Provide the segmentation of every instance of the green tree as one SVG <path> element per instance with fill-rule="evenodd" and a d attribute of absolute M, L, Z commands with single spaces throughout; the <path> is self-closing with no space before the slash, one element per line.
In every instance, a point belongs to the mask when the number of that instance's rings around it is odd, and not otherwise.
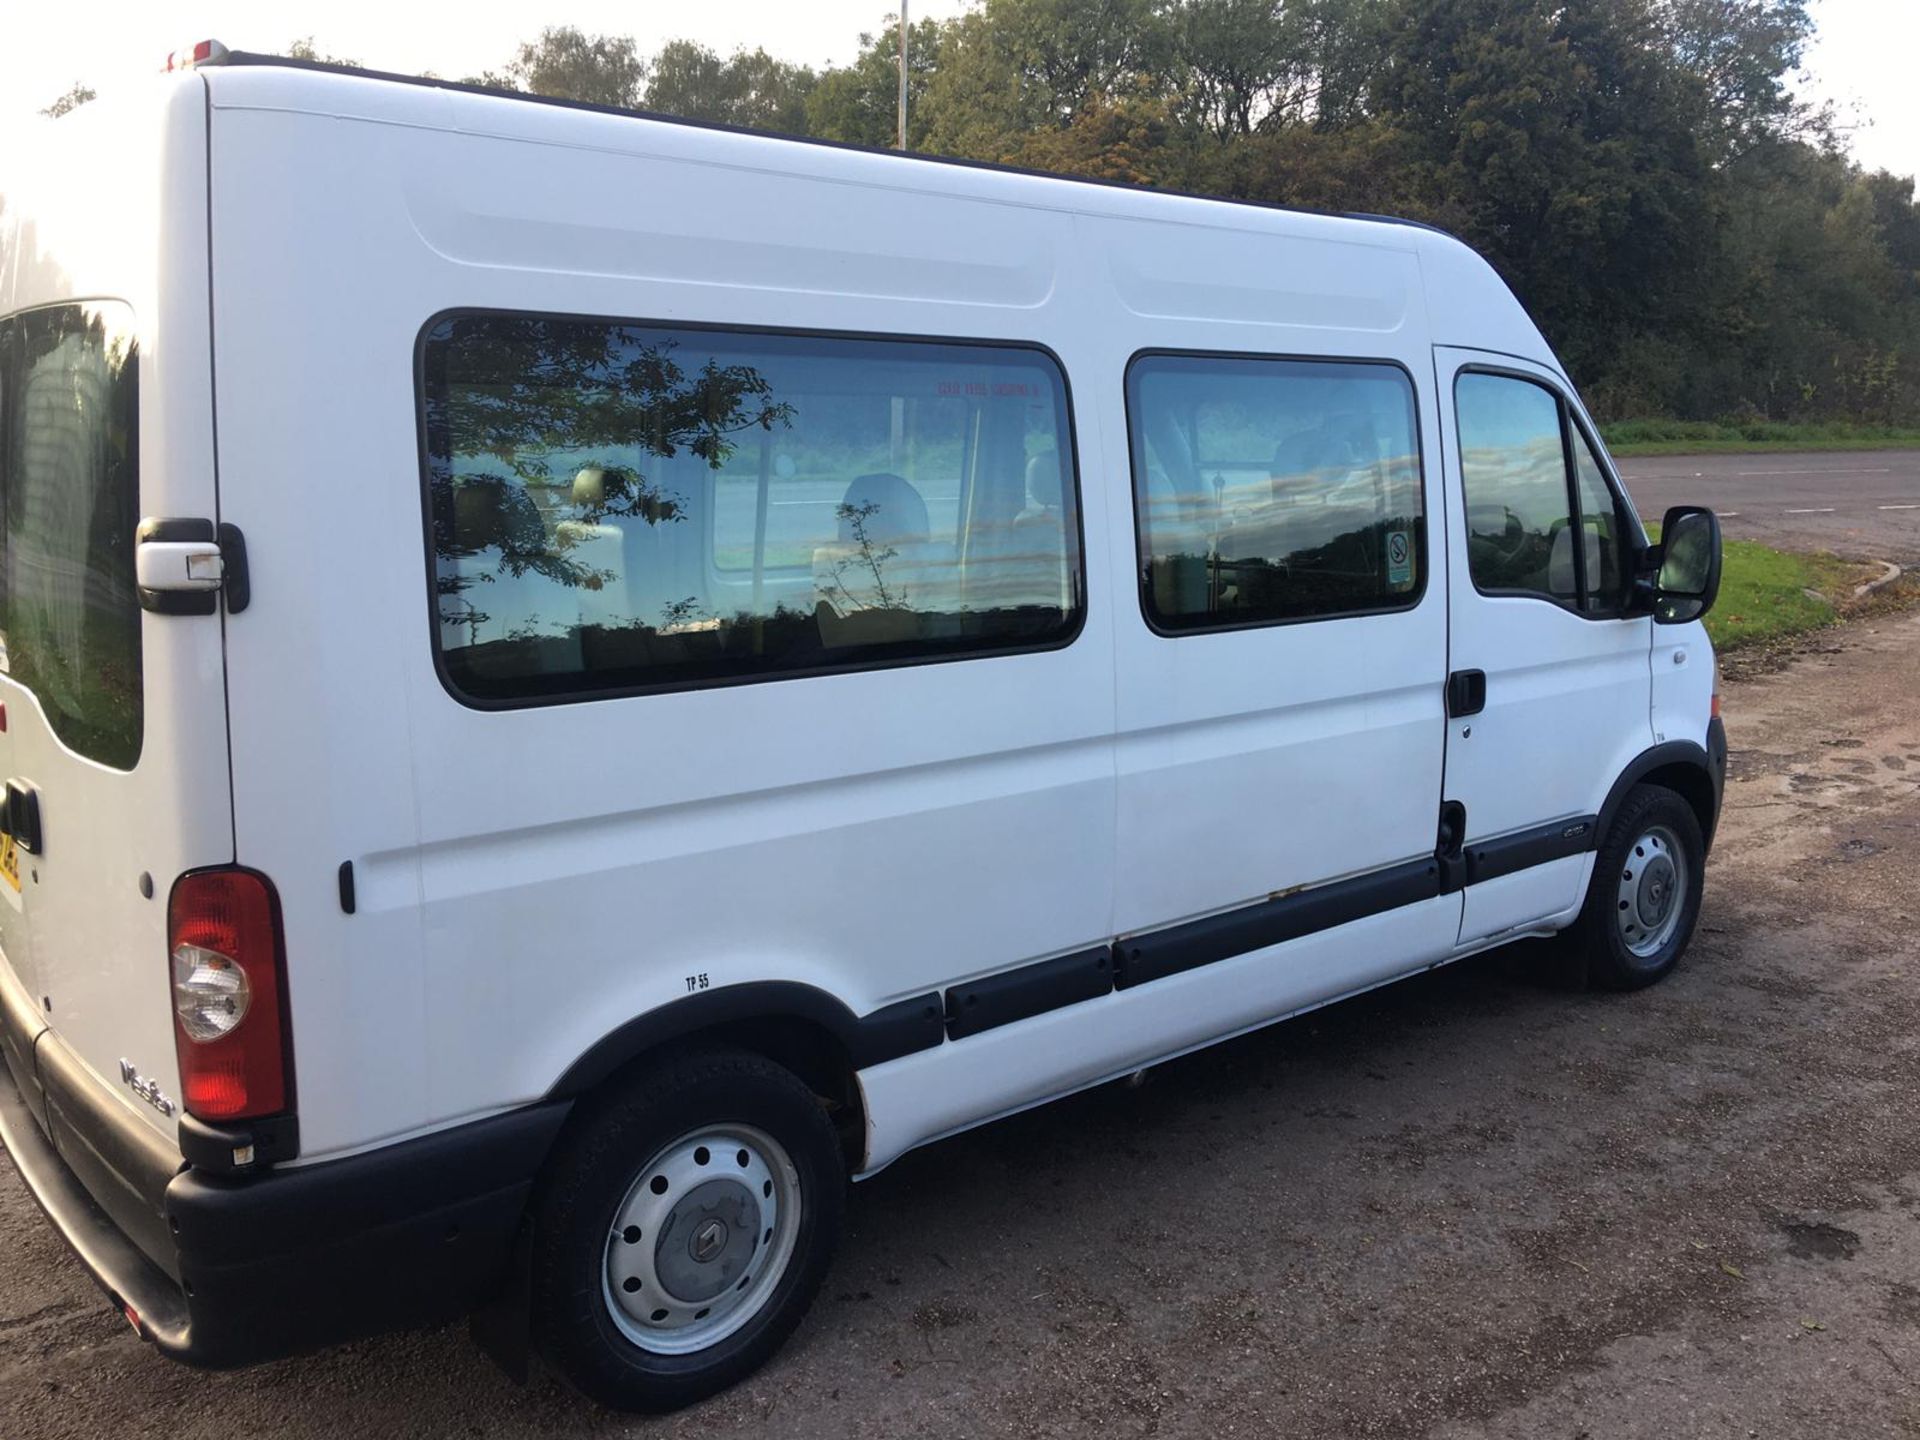
<path fill-rule="evenodd" d="M 81 82 L 75 82 L 69 89 L 40 111 L 42 115 L 56 119 L 97 98 L 96 91 Z"/>
<path fill-rule="evenodd" d="M 1302 8 L 1268 0 L 1188 0 L 1166 13 L 1182 118 L 1223 138 L 1248 135 L 1268 116 L 1298 112 L 1304 99 L 1306 54 L 1296 20 Z"/>
<path fill-rule="evenodd" d="M 1799 66 L 1814 28 L 1805 0 L 1662 0 L 1657 15 L 1675 60 L 1705 86 L 1712 123 L 1712 143 L 1718 159 L 1732 157 L 1763 140 L 1825 131 L 1826 113 L 1807 107 L 1791 90 L 1787 80 Z"/>
<path fill-rule="evenodd" d="M 646 109 L 682 117 L 794 134 L 806 133 L 808 98 L 815 85 L 815 74 L 807 67 L 776 60 L 763 49 L 738 51 L 726 58 L 695 42 L 679 39 L 666 44 L 652 59 L 645 95 Z"/>
<path fill-rule="evenodd" d="M 846 67 L 831 67 L 821 74 L 806 103 L 809 134 L 842 142 L 887 147 L 897 143 L 898 68 L 898 17 L 888 17 L 892 23 L 875 34 L 861 34 L 858 59 Z M 908 68 L 908 148 L 923 149 L 927 133 L 926 96 L 945 34 L 940 21 L 924 19 L 909 25 Z"/>
<path fill-rule="evenodd" d="M 1700 137 L 1709 117 L 1704 88 L 1674 64 L 1647 0 L 1596 0 L 1570 7 L 1547 0 L 1407 0 L 1370 100 L 1405 170 L 1400 185 L 1417 210 L 1474 242 L 1509 280 L 1580 371 L 1603 369 L 1630 333 L 1689 321 L 1713 216 L 1708 197 L 1708 161 Z"/>
<path fill-rule="evenodd" d="M 1177 188 L 1186 182 L 1183 148 L 1173 143 L 1176 129 L 1166 102 L 1155 96 L 1133 96 L 1112 102 L 1097 94 L 1083 103 L 1066 126 L 1033 131 L 1009 158 L 1016 164 L 1057 173 L 1152 187 Z"/>
<path fill-rule="evenodd" d="M 573 27 L 545 28 L 537 40 L 521 44 L 514 59 L 500 72 L 489 71 L 469 82 L 558 98 L 622 108 L 638 108 L 646 79 L 646 65 L 631 37 L 586 34 Z"/>
<path fill-rule="evenodd" d="M 359 60 L 334 55 L 318 50 L 312 35 L 291 41 L 287 49 L 287 58 L 317 63 L 355 68 L 364 68 Z"/>
<path fill-rule="evenodd" d="M 1863 173 L 1838 150 L 1825 112 L 1807 105 L 1793 87 L 1811 29 L 1805 0 L 986 0 L 955 19 L 914 24 L 908 80 L 911 148 L 1087 176 L 1323 210 L 1391 212 L 1434 221 L 1475 245 L 1507 277 L 1603 414 L 1920 420 L 1920 215 L 1911 181 Z M 818 74 L 756 50 L 724 58 L 690 41 L 669 43 L 649 66 L 628 40 L 549 29 L 494 80 L 522 89 L 878 146 L 894 144 L 898 32 L 891 22 L 862 39 L 854 61 Z"/>
<path fill-rule="evenodd" d="M 1361 120 L 1363 99 L 1380 55 L 1389 8 L 1384 0 L 1177 0 L 1162 12 L 1171 56 L 1170 79 L 1183 120 L 1226 139 L 1305 122 L 1327 129 Z"/>
<path fill-rule="evenodd" d="M 964 14 L 944 28 L 936 68 L 927 89 L 928 149 L 977 158 L 1004 159 L 1018 152 L 1027 131 L 1070 126 L 1079 107 L 1098 97 L 1105 101 L 1161 89 L 1171 62 L 1168 29 L 1156 0 L 986 0 L 982 8 Z"/>

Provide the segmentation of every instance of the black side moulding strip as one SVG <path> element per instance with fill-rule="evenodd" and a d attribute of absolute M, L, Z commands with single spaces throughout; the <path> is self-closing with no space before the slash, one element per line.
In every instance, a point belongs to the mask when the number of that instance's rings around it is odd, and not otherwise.
<path fill-rule="evenodd" d="M 1102 946 L 980 978 L 946 990 L 946 1026 L 949 1037 L 960 1039 L 996 1027 L 1109 993 L 1113 987 L 1112 947 Z"/>
<path fill-rule="evenodd" d="M 1128 988 L 1441 895 L 1440 866 L 1437 857 L 1426 857 L 1360 876 L 1304 890 L 1158 931 L 1122 939 L 1116 945 L 1116 988 Z"/>
<path fill-rule="evenodd" d="M 940 992 L 931 992 L 921 996 L 911 997 L 865 1015 L 858 1022 L 859 1035 L 853 1061 L 856 1068 L 863 1068 L 938 1045 L 945 1039 L 944 1009 Z"/>
<path fill-rule="evenodd" d="M 1583 853 L 1596 847 L 1598 831 L 1597 817 L 1589 815 L 1570 817 L 1488 840 L 1471 842 L 1465 848 L 1468 885 L 1484 882 L 1555 860 Z"/>

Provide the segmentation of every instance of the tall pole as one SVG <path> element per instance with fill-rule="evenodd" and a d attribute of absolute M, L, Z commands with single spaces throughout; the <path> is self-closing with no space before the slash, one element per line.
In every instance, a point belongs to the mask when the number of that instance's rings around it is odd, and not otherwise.
<path fill-rule="evenodd" d="M 908 0 L 901 0 L 899 19 L 899 66 L 897 148 L 904 152 L 907 148 L 908 60 Z"/>

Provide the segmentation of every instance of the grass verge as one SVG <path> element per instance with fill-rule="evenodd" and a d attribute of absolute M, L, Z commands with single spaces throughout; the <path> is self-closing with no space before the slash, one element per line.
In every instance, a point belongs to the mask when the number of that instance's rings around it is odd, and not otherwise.
<path fill-rule="evenodd" d="M 1836 623 L 1855 586 L 1879 569 L 1850 562 L 1826 552 L 1805 553 L 1783 551 L 1751 541 L 1725 539 L 1721 588 L 1705 624 L 1717 652 L 1728 653 L 1750 647 L 1763 646 Z M 1647 525 L 1649 537 L 1658 541 L 1659 525 Z"/>
<path fill-rule="evenodd" d="M 1661 419 L 1622 420 L 1600 427 L 1609 452 L 1620 457 L 1680 454 L 1858 450 L 1920 448 L 1920 428 L 1864 425 L 1839 422 L 1799 423 L 1771 422 L 1698 422 Z"/>
<path fill-rule="evenodd" d="M 1862 574 L 1861 567 L 1826 553 L 1803 554 L 1781 551 L 1750 541 L 1726 540 L 1721 591 L 1705 623 L 1717 650 L 1728 651 L 1763 644 L 1833 624 Z"/>

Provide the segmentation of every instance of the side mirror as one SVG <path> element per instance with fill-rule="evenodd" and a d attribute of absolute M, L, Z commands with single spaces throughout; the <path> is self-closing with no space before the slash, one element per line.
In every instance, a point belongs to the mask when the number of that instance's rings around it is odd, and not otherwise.
<path fill-rule="evenodd" d="M 1657 550 L 1657 570 L 1653 585 L 1653 619 L 1662 624 L 1683 624 L 1704 617 L 1716 599 L 1722 572 L 1722 539 L 1717 515 L 1705 507 L 1681 506 L 1668 510 L 1663 520 L 1661 542 Z"/>

